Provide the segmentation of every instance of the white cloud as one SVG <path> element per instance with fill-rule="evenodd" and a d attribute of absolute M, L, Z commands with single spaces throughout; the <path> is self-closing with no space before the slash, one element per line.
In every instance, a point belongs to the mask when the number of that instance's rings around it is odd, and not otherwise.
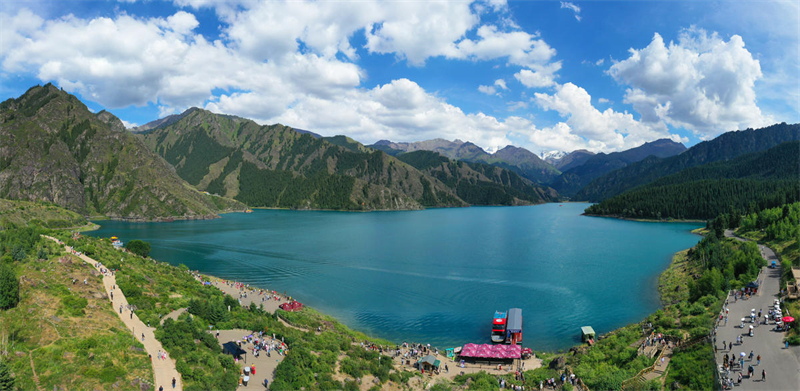
<path fill-rule="evenodd" d="M 577 5 L 571 2 L 566 2 L 562 1 L 561 3 L 560 1 L 560 8 L 565 9 L 565 8 L 570 10 L 574 12 L 574 17 L 575 15 L 576 20 L 581 21 L 580 11 L 581 11 L 580 7 Z"/>
<path fill-rule="evenodd" d="M 407 79 L 398 79 L 386 84 L 377 86 L 370 90 L 356 89 L 347 91 L 337 100 L 327 100 L 315 98 L 304 99 L 297 102 L 289 109 L 277 117 L 265 119 L 267 123 L 279 122 L 292 124 L 302 129 L 312 129 L 316 132 L 327 135 L 343 133 L 363 142 L 369 143 L 382 139 L 388 139 L 396 141 L 415 141 L 439 137 L 450 139 L 458 138 L 471 141 L 490 149 L 504 146 L 512 143 L 506 136 L 511 130 L 505 123 L 483 113 L 465 114 L 458 108 L 427 92 L 414 82 Z"/>
<path fill-rule="evenodd" d="M 605 59 L 603 58 L 600 59 L 595 62 L 596 67 L 597 66 L 602 66 L 604 63 Z"/>
<path fill-rule="evenodd" d="M 131 129 L 139 126 L 139 124 L 133 122 L 129 122 L 124 120 L 121 120 L 123 124 L 126 129 Z"/>
<path fill-rule="evenodd" d="M 545 66 L 534 66 L 532 70 L 528 69 L 524 69 L 514 75 L 517 80 L 528 88 L 544 88 L 556 85 L 554 79 L 558 76 L 555 74 L 561 67 L 561 61 L 551 63 Z"/>
<path fill-rule="evenodd" d="M 571 83 L 557 86 L 554 94 L 535 93 L 534 102 L 545 110 L 556 111 L 561 116 L 568 119 L 561 125 L 549 129 L 543 129 L 539 132 L 537 137 L 544 137 L 542 132 L 547 133 L 551 139 L 557 135 L 574 144 L 577 139 L 575 135 L 589 141 L 585 144 L 587 149 L 598 151 L 609 151 L 627 149 L 640 145 L 645 142 L 660 138 L 680 139 L 677 135 L 670 135 L 664 123 L 645 123 L 638 121 L 630 114 L 617 112 L 610 108 L 601 112 L 591 104 L 591 97 L 586 90 Z"/>
<path fill-rule="evenodd" d="M 504 79 L 496 79 L 494 83 L 495 86 L 499 87 L 504 90 L 508 90 L 508 88 Z"/>
<path fill-rule="evenodd" d="M 727 131 L 762 126 L 774 121 L 762 113 L 756 102 L 754 83 L 762 77 L 760 64 L 745 47 L 744 41 L 737 35 L 731 36 L 727 42 L 715 34 L 692 28 L 682 31 L 677 43 L 671 42 L 667 46 L 659 34 L 655 34 L 650 44 L 642 49 L 630 49 L 630 57 L 613 65 L 607 72 L 617 81 L 631 87 L 626 90 L 625 102 L 630 103 L 647 123 L 663 121 L 673 126 L 690 129 L 702 138 L 710 138 Z"/>
<path fill-rule="evenodd" d="M 495 88 L 491 86 L 480 85 L 478 88 L 478 91 L 485 94 L 490 95 L 494 95 L 496 92 Z"/>
<path fill-rule="evenodd" d="M 600 103 L 609 103 L 609 100 L 605 98 L 599 98 L 598 101 Z"/>

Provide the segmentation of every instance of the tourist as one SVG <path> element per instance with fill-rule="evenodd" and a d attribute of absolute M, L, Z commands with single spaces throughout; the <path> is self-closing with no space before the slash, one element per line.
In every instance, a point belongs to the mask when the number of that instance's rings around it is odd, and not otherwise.
<path fill-rule="evenodd" d="M 173 377 L 172 382 L 172 388 L 174 389 L 176 386 L 176 379 L 177 378 Z"/>
<path fill-rule="evenodd" d="M 760 365 L 761 357 L 759 354 L 757 357 L 757 365 Z"/>
<path fill-rule="evenodd" d="M 766 372 L 763 368 L 762 370 L 762 382 L 765 382 L 766 380 Z"/>

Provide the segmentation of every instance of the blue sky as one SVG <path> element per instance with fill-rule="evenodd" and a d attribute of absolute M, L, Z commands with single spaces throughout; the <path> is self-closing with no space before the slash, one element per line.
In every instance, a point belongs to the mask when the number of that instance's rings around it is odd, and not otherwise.
<path fill-rule="evenodd" d="M 800 122 L 800 7 L 797 2 L 687 2 L 523 1 L 375 2 L 371 1 L 281 2 L 185 0 L 151 1 L 4 2 L 0 12 L 0 100 L 19 96 L 32 85 L 51 82 L 79 96 L 92 110 L 107 109 L 133 127 L 196 105 L 215 112 L 244 116 L 265 124 L 278 122 L 326 135 L 346 134 L 367 144 L 379 140 L 414 141 L 438 137 L 471 141 L 491 151 L 511 143 L 534 151 L 588 149 L 608 152 L 630 148 L 663 137 L 691 145 L 727 131 L 782 122 Z"/>

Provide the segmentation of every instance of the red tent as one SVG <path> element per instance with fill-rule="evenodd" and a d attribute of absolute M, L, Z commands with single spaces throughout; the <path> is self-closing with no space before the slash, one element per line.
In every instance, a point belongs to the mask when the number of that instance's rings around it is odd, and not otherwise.
<path fill-rule="evenodd" d="M 286 311 L 290 312 L 294 311 L 298 311 L 303 308 L 303 304 L 297 301 L 293 301 L 291 302 L 283 303 L 278 307 Z"/>
<path fill-rule="evenodd" d="M 504 359 L 513 359 L 521 357 L 521 346 L 517 345 L 502 345 L 480 344 L 465 344 L 459 354 L 463 357 L 485 358 Z"/>

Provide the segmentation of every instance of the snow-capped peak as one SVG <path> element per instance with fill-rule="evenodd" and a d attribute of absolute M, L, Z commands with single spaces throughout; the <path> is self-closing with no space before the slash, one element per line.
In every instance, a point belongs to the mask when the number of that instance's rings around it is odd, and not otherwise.
<path fill-rule="evenodd" d="M 562 151 L 557 150 L 553 150 L 551 151 L 542 151 L 540 155 L 540 158 L 550 163 L 553 161 L 557 161 L 567 155 L 567 153 Z"/>

